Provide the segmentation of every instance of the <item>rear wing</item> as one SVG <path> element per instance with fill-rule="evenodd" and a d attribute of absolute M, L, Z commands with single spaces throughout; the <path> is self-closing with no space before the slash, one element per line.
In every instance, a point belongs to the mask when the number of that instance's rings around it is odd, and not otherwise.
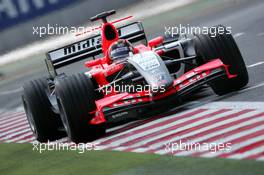
<path fill-rule="evenodd" d="M 57 75 L 56 70 L 57 69 L 75 62 L 92 57 L 94 57 L 102 53 L 101 44 L 101 37 L 100 35 L 96 35 L 94 36 L 80 41 L 52 51 L 48 52 L 46 55 L 47 58 L 45 59 L 48 70 L 51 76 L 53 77 Z M 126 39 L 132 43 L 141 42 L 147 45 L 147 41 L 143 26 L 141 22 L 135 22 L 118 28 L 118 32 L 121 39 Z"/>

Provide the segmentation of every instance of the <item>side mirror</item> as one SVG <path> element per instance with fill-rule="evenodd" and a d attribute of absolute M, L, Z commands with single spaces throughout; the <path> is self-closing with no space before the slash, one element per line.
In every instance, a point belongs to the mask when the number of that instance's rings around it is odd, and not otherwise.
<path fill-rule="evenodd" d="M 153 39 L 148 42 L 148 46 L 152 48 L 159 45 L 163 43 L 164 40 L 163 37 L 159 36 L 161 37 L 157 37 Z"/>
<path fill-rule="evenodd" d="M 102 60 L 100 58 L 96 58 L 98 59 L 86 61 L 85 64 L 86 67 L 90 68 L 97 65 L 102 64 Z"/>

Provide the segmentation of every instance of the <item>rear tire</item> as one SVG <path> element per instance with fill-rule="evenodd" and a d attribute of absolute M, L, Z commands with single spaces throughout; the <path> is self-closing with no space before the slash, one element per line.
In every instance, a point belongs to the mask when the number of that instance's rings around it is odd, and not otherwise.
<path fill-rule="evenodd" d="M 247 85 L 249 80 L 248 75 L 247 69 L 238 47 L 232 35 L 228 33 L 225 27 L 220 24 L 217 28 L 221 27 L 225 29 L 225 32 L 222 34 L 217 34 L 216 37 L 212 37 L 210 34 L 206 35 L 196 35 L 194 40 L 197 53 L 202 59 L 202 62 L 207 62 L 213 59 L 220 58 L 224 64 L 229 65 L 229 69 L 230 73 L 238 76 L 230 79 L 224 78 L 214 81 L 209 84 L 215 93 L 219 95 L 223 95 L 233 91 L 237 91 Z"/>
<path fill-rule="evenodd" d="M 92 125 L 89 123 L 93 116 L 90 112 L 94 111 L 96 107 L 95 102 L 97 95 L 95 92 L 93 83 L 90 78 L 83 74 L 79 74 L 77 75 L 73 75 L 57 81 L 56 84 L 56 92 L 58 104 L 60 111 L 62 120 L 66 129 L 66 131 L 70 140 L 76 143 L 84 143 L 90 141 L 92 141 L 105 134 L 105 125 Z"/>
<path fill-rule="evenodd" d="M 55 113 L 52 109 L 52 106 L 49 100 L 46 92 L 48 87 L 47 82 L 48 81 L 44 78 L 42 79 L 34 80 L 27 83 L 23 86 L 23 91 L 22 100 L 28 121 L 30 125 L 32 131 L 34 135 L 39 142 L 43 142 L 52 141 L 59 139 L 66 136 L 65 130 L 64 132 L 63 129 L 63 125 L 59 115 Z"/>

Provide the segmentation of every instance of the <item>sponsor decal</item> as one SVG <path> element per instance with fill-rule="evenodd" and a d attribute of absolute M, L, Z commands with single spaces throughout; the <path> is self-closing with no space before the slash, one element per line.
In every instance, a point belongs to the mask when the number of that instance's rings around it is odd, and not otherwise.
<path fill-rule="evenodd" d="M 115 119 L 119 118 L 125 115 L 128 115 L 128 112 L 123 112 L 116 114 L 112 115 L 112 118 Z"/>
<path fill-rule="evenodd" d="M 97 37 L 91 38 L 84 41 L 79 42 L 72 45 L 68 46 L 64 48 L 64 56 L 71 55 L 71 54 L 85 50 L 91 49 L 95 47 L 97 49 L 101 44 L 101 37 L 99 36 Z"/>

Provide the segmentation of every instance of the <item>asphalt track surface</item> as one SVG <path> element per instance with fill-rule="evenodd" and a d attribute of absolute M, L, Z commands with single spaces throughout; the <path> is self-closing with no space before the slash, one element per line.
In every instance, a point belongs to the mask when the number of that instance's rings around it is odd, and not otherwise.
<path fill-rule="evenodd" d="M 254 0 L 252 1 L 243 1 L 235 3 L 229 3 L 211 8 L 203 12 L 194 13 L 195 15 L 185 17 L 178 21 L 173 18 L 174 12 L 168 12 L 159 16 L 154 19 L 147 19 L 149 23 L 154 20 L 157 26 L 155 29 L 149 25 L 146 26 L 146 32 L 151 36 L 155 36 L 164 33 L 164 26 L 173 26 L 179 23 L 195 26 L 210 26 L 220 24 L 232 27 L 232 31 L 238 44 L 248 68 L 250 82 L 247 87 L 238 92 L 236 92 L 220 97 L 215 95 L 210 88 L 206 88 L 186 100 L 184 105 L 177 108 L 167 114 L 156 116 L 147 120 L 130 123 L 114 128 L 108 130 L 107 136 L 96 141 L 102 149 L 140 152 L 146 152 L 162 154 L 184 155 L 188 155 L 208 157 L 224 157 L 242 159 L 244 158 L 262 160 L 264 159 L 264 51 L 263 47 L 264 43 L 264 2 L 260 0 Z M 44 74 L 44 70 L 29 73 L 18 80 L 8 82 L 0 86 L 0 102 L 1 106 L 0 117 L 0 142 L 17 142 L 21 143 L 35 141 L 28 126 L 23 112 L 20 107 L 20 86 L 26 81 Z M 178 143 L 183 140 L 188 143 L 231 143 L 232 149 L 230 152 L 219 151 L 216 153 L 211 153 L 207 150 L 194 150 L 182 151 L 178 150 L 173 152 L 166 150 L 165 145 L 168 143 Z M 72 71 L 79 70 L 76 65 L 69 68 Z"/>

